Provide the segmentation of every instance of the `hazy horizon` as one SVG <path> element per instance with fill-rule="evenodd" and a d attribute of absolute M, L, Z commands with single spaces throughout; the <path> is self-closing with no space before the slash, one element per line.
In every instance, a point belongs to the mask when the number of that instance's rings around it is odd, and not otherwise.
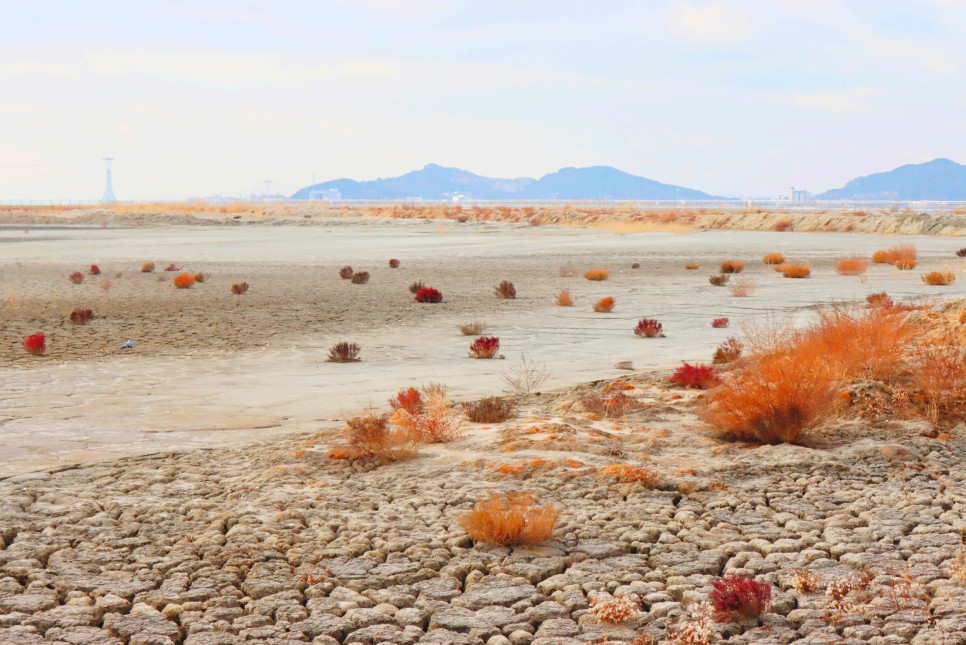
<path fill-rule="evenodd" d="M 63 1 L 5 7 L 0 82 L 0 200 L 98 199 L 103 189 L 103 156 L 115 157 L 114 190 L 120 200 L 174 199 L 217 194 L 236 196 L 263 192 L 269 179 L 274 193 L 289 194 L 311 183 L 344 177 L 362 180 L 401 175 L 434 162 L 493 177 L 539 177 L 564 167 L 606 165 L 655 180 L 726 196 L 783 194 L 791 185 L 818 193 L 860 176 L 941 157 L 966 162 L 966 3 L 959 0 L 852 2 L 825 0 L 654 2 L 613 1 L 592 9 L 579 2 L 490 3 L 485 6 L 458 0 L 339 0 L 326 3 L 245 1 L 167 2 L 145 7 L 104 0 L 77 5 Z"/>

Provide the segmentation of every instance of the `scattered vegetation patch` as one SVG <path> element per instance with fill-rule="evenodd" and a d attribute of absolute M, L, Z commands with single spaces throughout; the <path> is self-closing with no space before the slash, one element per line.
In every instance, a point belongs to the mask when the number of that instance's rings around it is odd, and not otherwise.
<path fill-rule="evenodd" d="M 342 341 L 330 346 L 329 353 L 328 362 L 344 363 L 349 362 L 357 362 L 360 360 L 359 355 L 361 351 L 361 347 L 357 344 L 346 341 Z"/>
<path fill-rule="evenodd" d="M 766 254 L 763 258 L 763 263 L 767 265 L 779 265 L 785 263 L 785 258 L 783 254 L 775 252 Z"/>
<path fill-rule="evenodd" d="M 69 274 L 69 279 L 71 283 L 76 284 L 81 284 L 84 280 L 84 274 L 78 271 Z"/>
<path fill-rule="evenodd" d="M 512 418 L 515 412 L 515 406 L 513 402 L 508 399 L 501 397 L 493 396 L 462 404 L 462 410 L 468 420 L 475 423 L 499 423 Z"/>
<path fill-rule="evenodd" d="M 192 287 L 196 283 L 196 278 L 193 274 L 183 273 L 176 276 L 173 280 L 174 286 L 179 289 L 187 289 Z"/>
<path fill-rule="evenodd" d="M 399 268 L 400 264 L 399 260 L 395 258 L 391 258 L 388 263 L 389 267 L 395 269 L 395 268 Z"/>
<path fill-rule="evenodd" d="M 720 317 L 712 320 L 711 325 L 714 328 L 727 328 L 730 322 L 729 318 L 725 317 Z"/>
<path fill-rule="evenodd" d="M 339 273 L 340 278 L 345 279 L 351 279 L 354 273 L 351 266 L 346 265 L 340 268 Z"/>
<path fill-rule="evenodd" d="M 625 463 L 608 465 L 599 471 L 599 475 L 604 478 L 613 479 L 621 483 L 638 483 L 649 489 L 657 487 L 659 483 L 659 474 L 645 466 L 641 466 Z"/>
<path fill-rule="evenodd" d="M 100 275 L 101 271 L 98 265 L 96 264 L 91 264 L 89 268 L 89 271 L 90 275 Z"/>
<path fill-rule="evenodd" d="M 870 294 L 865 298 L 868 306 L 877 308 L 890 309 L 896 306 L 896 304 L 887 293 L 883 291 Z"/>
<path fill-rule="evenodd" d="M 641 266 L 639 262 L 635 262 L 631 264 L 631 268 L 635 270 L 638 269 L 640 269 L 640 265 Z"/>
<path fill-rule="evenodd" d="M 957 250 L 955 254 L 959 257 L 966 257 L 966 247 Z"/>
<path fill-rule="evenodd" d="M 593 307 L 593 311 L 600 313 L 610 313 L 613 309 L 615 305 L 616 301 L 613 297 L 605 297 L 596 302 Z"/>
<path fill-rule="evenodd" d="M 754 281 L 745 279 L 740 279 L 730 286 L 731 294 L 735 297 L 746 297 L 753 294 L 757 291 L 757 285 Z"/>
<path fill-rule="evenodd" d="M 761 581 L 749 577 L 734 575 L 727 575 L 712 582 L 712 589 L 708 596 L 714 608 L 716 620 L 726 622 L 739 619 L 759 618 L 770 609 L 772 592 L 770 583 Z"/>
<path fill-rule="evenodd" d="M 910 244 L 906 244 L 895 247 L 876 251 L 871 258 L 874 263 L 895 265 L 900 260 L 910 260 L 915 261 L 917 257 L 917 250 L 915 246 Z"/>
<path fill-rule="evenodd" d="M 608 271 L 604 269 L 596 268 L 591 268 L 585 272 L 584 276 L 587 280 L 594 281 L 603 281 L 608 279 L 609 275 Z"/>
<path fill-rule="evenodd" d="M 140 271 L 142 273 L 150 273 L 154 272 L 155 268 L 155 262 L 146 262 L 142 264 Z"/>
<path fill-rule="evenodd" d="M 460 325 L 460 330 L 463 336 L 480 336 L 487 328 L 487 324 L 480 321 L 473 321 L 475 322 L 465 323 Z"/>
<path fill-rule="evenodd" d="M 914 269 L 917 265 L 917 261 L 915 259 L 907 258 L 899 258 L 895 263 L 895 267 L 899 270 L 910 270 Z"/>
<path fill-rule="evenodd" d="M 443 297 L 441 292 L 436 289 L 429 287 L 423 287 L 417 291 L 414 300 L 420 303 L 438 303 L 442 302 Z"/>
<path fill-rule="evenodd" d="M 361 271 L 359 272 L 354 272 L 351 277 L 350 280 L 352 284 L 365 284 L 369 281 L 370 275 L 367 271 Z"/>
<path fill-rule="evenodd" d="M 695 389 L 704 390 L 715 386 L 718 382 L 718 378 L 713 366 L 704 364 L 692 364 L 685 362 L 683 365 L 677 368 L 669 379 L 671 383 L 677 384 L 689 389 Z"/>
<path fill-rule="evenodd" d="M 805 264 L 782 264 L 782 277 L 789 278 L 801 279 L 810 277 L 810 267 Z"/>
<path fill-rule="evenodd" d="M 709 276 L 709 283 L 714 286 L 724 286 L 730 281 L 730 276 L 726 274 L 720 274 L 718 275 L 713 275 Z"/>
<path fill-rule="evenodd" d="M 198 283 L 203 283 L 206 281 L 206 277 L 204 273 L 203 272 L 199 272 L 194 274 L 195 281 Z"/>
<path fill-rule="evenodd" d="M 860 275 L 866 272 L 869 263 L 867 259 L 862 257 L 847 257 L 839 260 L 836 266 L 837 272 L 842 275 L 855 276 Z"/>
<path fill-rule="evenodd" d="M 720 272 L 723 274 L 734 274 L 742 272 L 745 265 L 743 261 L 737 260 L 728 260 L 721 263 Z"/>
<path fill-rule="evenodd" d="M 389 403 L 393 410 L 403 409 L 412 414 L 419 414 L 423 412 L 425 408 L 425 404 L 418 389 L 411 387 L 400 390 L 395 396 L 390 398 Z"/>
<path fill-rule="evenodd" d="M 391 429 L 387 416 L 368 413 L 348 419 L 342 434 L 342 444 L 330 451 L 329 456 L 334 459 L 369 460 L 384 464 L 411 458 L 417 454 L 423 442 L 419 434 L 408 429 Z"/>
<path fill-rule="evenodd" d="M 168 272 L 172 272 L 179 271 L 181 268 L 173 263 L 172 263 L 165 267 L 163 271 Z"/>
<path fill-rule="evenodd" d="M 409 292 L 415 294 L 427 286 L 421 281 L 414 281 L 409 286 Z"/>
<path fill-rule="evenodd" d="M 692 261 L 687 263 L 686 262 L 685 269 L 688 270 L 696 270 L 700 268 L 700 264 L 697 262 Z"/>
<path fill-rule="evenodd" d="M 741 357 L 744 347 L 743 343 L 734 337 L 730 337 L 717 347 L 714 353 L 712 362 L 717 365 L 730 363 Z"/>
<path fill-rule="evenodd" d="M 552 503 L 540 506 L 532 495 L 525 493 L 511 493 L 504 495 L 494 494 L 479 503 L 470 511 L 459 518 L 459 523 L 474 542 L 505 546 L 522 545 L 535 545 L 543 542 L 551 536 L 560 516 L 560 509 Z"/>
<path fill-rule="evenodd" d="M 75 309 L 70 314 L 68 318 L 70 323 L 78 325 L 86 325 L 92 320 L 93 314 L 91 309 Z"/>
<path fill-rule="evenodd" d="M 241 295 L 247 292 L 249 288 L 249 286 L 247 282 L 238 283 L 232 284 L 231 289 L 231 293 L 235 295 Z"/>
<path fill-rule="evenodd" d="M 504 279 L 500 284 L 495 287 L 494 291 L 497 296 L 502 299 L 516 299 L 516 290 L 512 282 Z"/>
<path fill-rule="evenodd" d="M 590 604 L 590 614 L 596 622 L 616 624 L 624 623 L 637 617 L 640 613 L 640 603 L 626 596 L 617 597 L 599 596 L 593 599 Z"/>
<path fill-rule="evenodd" d="M 461 432 L 462 420 L 451 408 L 447 399 L 440 399 L 430 398 L 424 410 L 417 412 L 411 412 L 403 408 L 399 408 L 390 420 L 392 424 L 410 432 L 417 433 L 423 441 L 430 443 L 447 443 L 457 440 L 462 436 Z"/>
<path fill-rule="evenodd" d="M 46 339 L 45 334 L 38 332 L 22 339 L 21 344 L 25 351 L 29 354 L 37 356 L 43 355 L 46 350 Z"/>
<path fill-rule="evenodd" d="M 955 279 L 955 275 L 951 272 L 934 271 L 923 275 L 922 280 L 925 284 L 933 286 L 945 286 L 951 284 Z"/>
<path fill-rule="evenodd" d="M 578 401 L 587 411 L 601 418 L 622 418 L 639 407 L 638 401 L 622 392 L 611 393 L 599 390 L 592 390 L 579 397 Z"/>
<path fill-rule="evenodd" d="M 497 356 L 500 346 L 500 341 L 498 337 L 486 337 L 482 336 L 474 341 L 470 346 L 470 352 L 469 357 L 477 359 L 491 359 Z"/>
<path fill-rule="evenodd" d="M 640 337 L 650 338 L 659 337 L 663 337 L 663 325 L 659 321 L 652 319 L 640 319 L 637 323 L 634 329 L 634 334 Z"/>
<path fill-rule="evenodd" d="M 570 290 L 561 290 L 558 294 L 556 300 L 558 306 L 567 306 L 565 307 L 573 306 L 574 303 L 569 291 Z"/>

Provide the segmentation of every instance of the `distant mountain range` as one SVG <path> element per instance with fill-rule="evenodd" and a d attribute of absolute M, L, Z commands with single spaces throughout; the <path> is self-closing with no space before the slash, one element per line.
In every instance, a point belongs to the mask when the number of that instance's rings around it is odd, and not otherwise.
<path fill-rule="evenodd" d="M 944 158 L 938 158 L 925 163 L 905 165 L 890 171 L 878 173 L 854 179 L 841 188 L 830 190 L 814 196 L 815 200 L 892 200 L 903 201 L 926 200 L 951 201 L 966 200 L 966 166 Z"/>
<path fill-rule="evenodd" d="M 293 199 L 323 198 L 336 190 L 341 199 L 353 199 L 390 200 L 412 198 L 432 200 L 448 200 L 457 195 L 483 200 L 534 200 L 553 199 L 576 200 L 628 200 L 721 199 L 712 195 L 694 189 L 666 184 L 629 174 L 611 167 L 564 168 L 539 179 L 525 178 L 502 179 L 484 177 L 461 169 L 429 164 L 423 168 L 398 177 L 365 181 L 339 179 L 305 187 L 292 195 Z"/>
<path fill-rule="evenodd" d="M 484 177 L 461 169 L 429 164 L 423 168 L 397 177 L 364 181 L 338 179 L 308 186 L 291 195 L 293 199 L 324 199 L 402 200 L 406 199 L 449 200 L 458 195 L 477 200 L 717 200 L 722 198 L 695 189 L 667 184 L 634 175 L 606 166 L 579 168 L 568 167 L 536 179 L 526 177 L 506 179 Z M 905 201 L 928 200 L 951 201 L 966 200 L 966 167 L 943 157 L 926 163 L 902 166 L 893 170 L 854 179 L 842 187 L 812 196 L 819 200 L 888 200 Z"/>

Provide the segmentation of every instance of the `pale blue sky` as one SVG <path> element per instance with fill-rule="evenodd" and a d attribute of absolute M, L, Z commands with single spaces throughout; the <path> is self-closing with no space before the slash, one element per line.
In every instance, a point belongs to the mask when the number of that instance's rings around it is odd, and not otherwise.
<path fill-rule="evenodd" d="M 966 164 L 966 0 L 815 0 L 605 1 L 474 2 L 467 0 L 333 0 L 318 2 L 227 0 L 149 2 L 0 0 L 0 199 L 99 198 L 106 154 L 115 157 L 115 191 L 119 199 L 177 198 L 209 194 L 248 195 L 271 179 L 274 189 L 288 194 L 316 179 L 387 177 L 436 162 L 491 176 L 540 176 L 564 166 L 609 165 L 657 180 L 727 195 L 778 195 L 792 185 L 818 192 L 860 175 L 943 156 Z"/>

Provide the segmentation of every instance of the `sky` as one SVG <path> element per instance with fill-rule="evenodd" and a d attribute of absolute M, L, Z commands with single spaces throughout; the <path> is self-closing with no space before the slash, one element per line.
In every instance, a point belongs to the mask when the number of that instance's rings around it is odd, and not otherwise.
<path fill-rule="evenodd" d="M 317 180 L 392 177 L 434 162 L 494 177 L 538 177 L 566 166 L 608 165 L 648 178 L 728 196 L 778 196 L 793 186 L 819 193 L 859 176 L 944 156 L 966 164 L 966 0 L 597 0 L 474 1 L 470 0 L 175 0 L 132 2 L 128 0 L 0 0 L 0 203 L 23 200 L 99 199 L 104 187 L 104 156 L 114 157 L 114 190 L 119 200 L 175 199 L 218 194 L 237 197 L 266 192 L 289 194 Z"/>

